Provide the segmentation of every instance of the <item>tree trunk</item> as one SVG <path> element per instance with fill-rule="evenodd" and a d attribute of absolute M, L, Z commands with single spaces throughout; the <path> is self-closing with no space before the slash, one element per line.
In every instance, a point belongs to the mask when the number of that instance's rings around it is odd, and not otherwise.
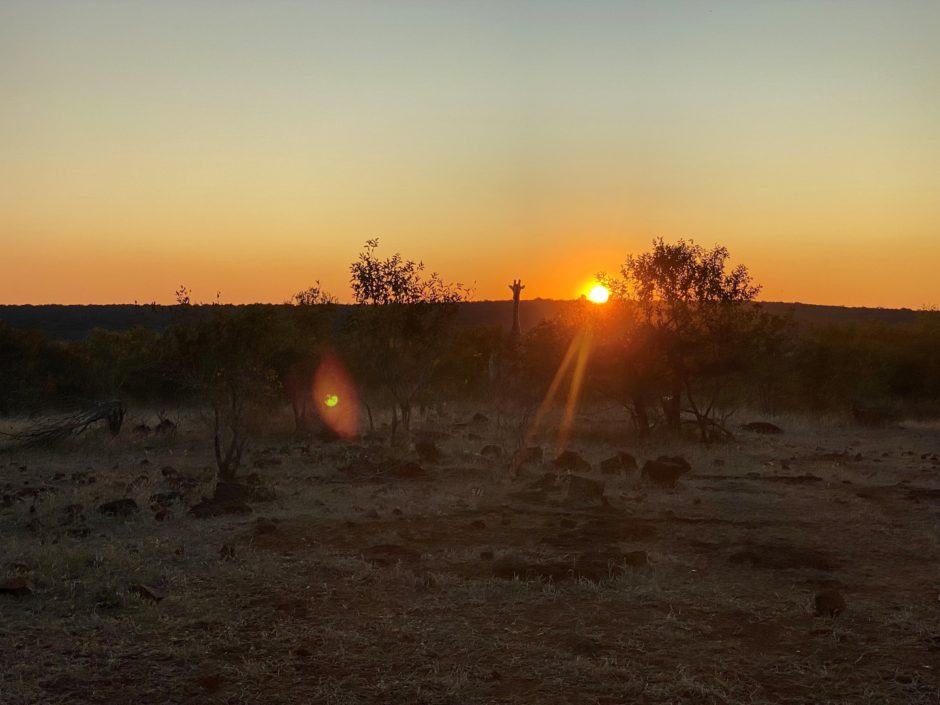
<path fill-rule="evenodd" d="M 662 399 L 663 410 L 668 428 L 676 432 L 681 431 L 681 411 L 682 389 L 681 381 L 673 383 L 670 395 Z"/>
<path fill-rule="evenodd" d="M 409 402 L 401 402 L 399 406 L 401 413 L 401 426 L 402 432 L 400 440 L 400 443 L 406 446 L 410 440 L 411 403 Z"/>

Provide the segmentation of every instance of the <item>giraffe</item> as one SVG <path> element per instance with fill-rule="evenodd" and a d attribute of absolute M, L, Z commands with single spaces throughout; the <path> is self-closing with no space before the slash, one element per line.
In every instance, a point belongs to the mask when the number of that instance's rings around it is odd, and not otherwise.
<path fill-rule="evenodd" d="M 491 353 L 489 361 L 489 376 L 491 383 L 497 384 L 501 381 L 511 380 L 521 347 L 521 328 L 519 314 L 519 308 L 521 291 L 525 288 L 520 279 L 516 279 L 508 287 L 513 293 L 513 318 L 511 331 L 508 340 Z"/>
<path fill-rule="evenodd" d="M 513 294 L 513 321 L 510 336 L 510 341 L 513 346 L 517 346 L 521 338 L 521 329 L 519 315 L 519 308 L 521 291 L 526 287 L 517 278 L 509 287 Z"/>

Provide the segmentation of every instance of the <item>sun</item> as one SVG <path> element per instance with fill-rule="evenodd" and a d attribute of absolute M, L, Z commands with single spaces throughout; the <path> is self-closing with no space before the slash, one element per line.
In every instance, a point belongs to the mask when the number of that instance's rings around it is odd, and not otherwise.
<path fill-rule="evenodd" d="M 588 300 L 597 304 L 602 304 L 607 302 L 609 298 L 609 290 L 601 284 L 595 284 L 590 290 L 587 295 Z"/>

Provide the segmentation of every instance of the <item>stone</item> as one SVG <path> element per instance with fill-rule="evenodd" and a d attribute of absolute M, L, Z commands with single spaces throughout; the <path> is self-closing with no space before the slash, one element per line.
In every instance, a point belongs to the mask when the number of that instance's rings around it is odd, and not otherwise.
<path fill-rule="evenodd" d="M 625 452 L 618 452 L 617 454 L 602 461 L 600 465 L 601 472 L 604 474 L 615 474 L 632 471 L 637 469 L 637 462 L 635 458 L 632 454 Z"/>
<path fill-rule="evenodd" d="M 128 591 L 143 599 L 149 600 L 153 602 L 161 602 L 165 597 L 162 592 L 151 586 L 141 583 L 129 585 Z"/>
<path fill-rule="evenodd" d="M 220 481 L 216 485 L 213 495 L 212 500 L 219 503 L 244 503 L 250 500 L 251 496 L 251 491 L 247 486 L 232 482 L 226 482 Z"/>
<path fill-rule="evenodd" d="M 368 562 L 381 567 L 386 567 L 393 566 L 399 563 L 414 563 L 420 561 L 420 554 L 415 550 L 393 544 L 383 544 L 364 549 L 361 553 L 363 559 Z"/>
<path fill-rule="evenodd" d="M 83 508 L 83 504 L 72 504 L 62 507 L 62 517 L 60 521 L 60 525 L 65 526 L 77 521 L 84 521 Z"/>
<path fill-rule="evenodd" d="M 513 456 L 513 466 L 517 468 L 528 465 L 536 465 L 542 463 L 544 453 L 541 447 L 536 446 L 532 447 L 521 448 L 516 451 Z"/>
<path fill-rule="evenodd" d="M 163 492 L 150 495 L 149 500 L 153 508 L 158 507 L 164 507 L 168 506 L 174 502 L 182 502 L 183 496 L 179 491 L 171 491 L 169 492 Z"/>
<path fill-rule="evenodd" d="M 591 465 L 581 455 L 574 451 L 566 450 L 559 454 L 553 461 L 553 466 L 558 469 L 579 472 L 591 472 Z"/>
<path fill-rule="evenodd" d="M 420 440 L 415 442 L 415 450 L 421 461 L 429 463 L 438 463 L 444 455 L 434 442 L 427 440 Z"/>
<path fill-rule="evenodd" d="M 175 431 L 177 427 L 177 424 L 170 420 L 163 417 L 156 426 L 154 430 L 156 434 L 169 434 Z"/>
<path fill-rule="evenodd" d="M 567 480 L 567 490 L 565 500 L 567 504 L 581 506 L 600 506 L 606 503 L 603 496 L 605 486 L 603 482 L 576 475 L 571 475 Z"/>
<path fill-rule="evenodd" d="M 744 423 L 741 428 L 746 431 L 759 434 L 780 434 L 784 431 L 779 427 L 772 423 L 760 421 Z"/>
<path fill-rule="evenodd" d="M 129 498 L 120 499 L 109 501 L 99 505 L 98 512 L 105 515 L 125 518 L 139 511 L 139 507 L 133 499 Z"/>
<path fill-rule="evenodd" d="M 32 590 L 26 578 L 18 576 L 4 580 L 0 580 L 0 594 L 16 596 L 26 596 L 31 594 Z"/>
<path fill-rule="evenodd" d="M 846 609 L 846 602 L 844 597 L 838 590 L 830 589 L 817 593 L 814 599 L 815 612 L 816 616 L 822 616 L 835 617 Z"/>
<path fill-rule="evenodd" d="M 263 517 L 259 517 L 255 523 L 254 531 L 255 535 L 269 534 L 277 531 L 277 521 Z"/>
<path fill-rule="evenodd" d="M 484 446 L 481 450 L 480 455 L 487 458 L 499 458 L 503 455 L 503 451 L 502 447 L 493 444 L 489 444 Z"/>
<path fill-rule="evenodd" d="M 641 471 L 641 477 L 660 487 L 675 488 L 681 475 L 688 473 L 691 468 L 687 461 L 681 458 L 673 458 L 661 455 L 658 459 L 646 461 Z"/>

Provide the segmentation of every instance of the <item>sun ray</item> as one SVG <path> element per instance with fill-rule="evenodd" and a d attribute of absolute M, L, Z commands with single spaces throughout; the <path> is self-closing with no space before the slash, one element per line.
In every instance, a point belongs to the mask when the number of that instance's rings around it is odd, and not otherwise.
<path fill-rule="evenodd" d="M 564 417 L 560 426 L 556 452 L 560 454 L 566 449 L 575 413 L 579 402 L 586 364 L 591 344 L 591 336 L 589 331 L 583 331 L 581 335 L 578 350 L 578 354 L 573 373 L 566 404 Z"/>

